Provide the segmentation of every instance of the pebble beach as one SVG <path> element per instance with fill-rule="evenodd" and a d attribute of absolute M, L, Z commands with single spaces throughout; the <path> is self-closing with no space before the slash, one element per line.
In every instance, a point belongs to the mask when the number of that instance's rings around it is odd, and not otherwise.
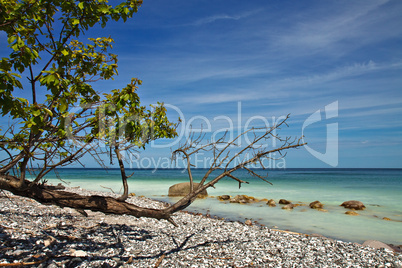
<path fill-rule="evenodd" d="M 175 227 L 166 221 L 128 216 L 110 215 L 87 211 L 88 217 L 84 216 L 72 209 L 44 205 L 29 199 L 15 196 L 8 192 L 2 191 L 0 197 L 0 267 L 24 265 L 34 267 L 398 267 L 402 267 L 402 254 L 393 248 L 372 243 L 376 248 L 314 235 L 309 235 L 277 230 L 257 225 L 247 225 L 241 222 L 231 222 L 216 218 L 184 212 L 175 213 L 174 220 L 180 227 Z M 144 197 L 132 196 L 126 201 L 144 207 L 161 208 L 167 204 Z M 66 190 L 82 194 L 112 195 L 114 194 L 87 191 L 79 188 L 67 188 Z"/>

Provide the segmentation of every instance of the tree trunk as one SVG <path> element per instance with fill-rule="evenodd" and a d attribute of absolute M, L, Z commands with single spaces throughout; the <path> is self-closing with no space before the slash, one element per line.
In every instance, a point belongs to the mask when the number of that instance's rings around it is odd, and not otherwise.
<path fill-rule="evenodd" d="M 115 198 L 95 195 L 91 196 L 84 196 L 70 192 L 48 189 L 41 185 L 31 183 L 25 180 L 22 186 L 20 188 L 18 178 L 8 175 L 0 175 L 0 189 L 9 191 L 16 195 L 31 198 L 43 204 L 51 205 L 52 204 L 61 207 L 68 207 L 80 210 L 87 210 L 103 212 L 107 214 L 130 215 L 137 217 L 144 217 L 167 220 L 173 224 L 176 225 L 171 218 L 171 214 L 164 209 L 143 208 L 123 201 L 120 201 Z"/>

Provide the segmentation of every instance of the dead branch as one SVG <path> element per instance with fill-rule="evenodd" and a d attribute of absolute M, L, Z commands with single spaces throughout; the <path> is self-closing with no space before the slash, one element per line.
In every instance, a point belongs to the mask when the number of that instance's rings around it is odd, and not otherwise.
<path fill-rule="evenodd" d="M 190 159 L 191 155 L 204 151 L 212 151 L 214 157 L 212 164 L 203 177 L 196 189 L 192 189 L 188 195 L 166 209 L 170 214 L 186 208 L 194 201 L 198 194 L 210 187 L 212 187 L 223 178 L 227 177 L 239 182 L 239 189 L 242 183 L 247 183 L 234 175 L 234 171 L 241 169 L 247 170 L 249 174 L 271 184 L 266 178 L 266 176 L 261 176 L 251 169 L 249 165 L 253 164 L 265 169 L 262 159 L 275 159 L 270 156 L 279 153 L 282 157 L 286 154 L 285 151 L 303 146 L 302 139 L 291 139 L 289 136 L 283 139 L 278 136 L 275 131 L 283 125 L 287 126 L 289 115 L 275 126 L 264 128 L 253 128 L 243 132 L 233 139 L 226 141 L 226 133 L 219 139 L 215 142 L 208 142 L 205 144 L 201 144 L 202 140 L 198 138 L 194 141 L 188 139 L 185 144 L 173 152 L 174 156 L 179 153 L 183 154 L 187 162 L 187 168 L 189 175 L 190 184 L 193 185 L 193 179 L 191 175 L 191 163 Z M 248 133 L 252 133 L 254 137 L 251 142 L 236 152 L 231 152 L 231 147 L 237 147 L 236 145 L 241 139 L 245 137 Z M 268 139 L 273 139 L 280 142 L 280 146 L 271 148 L 266 144 Z M 213 178 L 209 178 L 212 172 L 220 169 L 221 173 Z M 257 135 L 257 131 L 265 130 L 261 135 Z"/>
<path fill-rule="evenodd" d="M 188 194 L 172 205 L 162 209 L 143 208 L 126 202 L 128 193 L 127 178 L 124 171 L 124 164 L 121 169 L 123 173 L 122 180 L 124 188 L 124 194 L 119 198 L 115 198 L 95 195 L 91 196 L 84 196 L 69 192 L 46 188 L 42 185 L 37 183 L 38 177 L 33 182 L 5 174 L 0 172 L 0 189 L 7 190 L 17 195 L 31 198 L 43 204 L 52 204 L 61 207 L 69 207 L 80 211 L 89 210 L 112 214 L 121 215 L 121 214 L 159 219 L 164 219 L 177 226 L 171 217 L 175 212 L 185 209 L 196 199 L 198 194 L 210 187 L 212 187 L 222 179 L 226 177 L 238 181 L 240 189 L 242 183 L 249 183 L 235 175 L 235 170 L 244 169 L 251 175 L 269 183 L 266 178 L 253 170 L 251 165 L 255 165 L 264 169 L 263 159 L 277 159 L 274 154 L 279 153 L 281 158 L 285 156 L 287 150 L 303 146 L 302 139 L 280 138 L 275 132 L 281 125 L 287 125 L 286 120 L 290 117 L 287 117 L 277 125 L 267 128 L 261 133 L 257 135 L 257 131 L 263 130 L 254 128 L 243 132 L 231 140 L 227 140 L 227 133 L 215 141 L 201 144 L 206 135 L 190 136 L 195 140 L 189 139 L 172 153 L 172 159 L 175 159 L 178 155 L 182 155 L 186 161 L 191 190 Z M 193 166 L 191 156 L 201 152 L 210 152 L 213 156 L 212 164 L 203 177 L 196 188 L 191 170 Z M 58 163 L 49 163 L 46 169 L 42 170 L 42 175 L 59 164 L 63 164 L 70 160 L 76 160 L 80 153 L 87 150 L 84 145 Z M 243 147 L 239 148 L 240 141 L 248 134 L 253 134 L 253 139 Z M 124 163 L 118 147 L 116 145 L 115 152 L 120 165 Z M 269 147 L 266 142 L 270 139 L 278 141 L 279 147 Z M 218 175 L 211 177 L 212 171 L 221 171 Z"/>

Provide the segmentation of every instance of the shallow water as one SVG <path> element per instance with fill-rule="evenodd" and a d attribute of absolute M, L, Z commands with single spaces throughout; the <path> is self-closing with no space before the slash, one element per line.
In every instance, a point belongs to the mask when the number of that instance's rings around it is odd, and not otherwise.
<path fill-rule="evenodd" d="M 208 192 L 210 196 L 243 194 L 260 198 L 274 199 L 277 203 L 280 198 L 289 199 L 294 203 L 301 202 L 307 205 L 312 201 L 319 200 L 329 212 L 322 212 L 311 209 L 307 206 L 300 206 L 291 211 L 282 210 L 280 205 L 273 208 L 267 206 L 264 202 L 244 205 L 219 202 L 216 198 L 210 198 L 197 200 L 187 209 L 234 220 L 240 220 L 251 219 L 270 227 L 305 233 L 316 233 L 333 238 L 355 242 L 362 242 L 369 239 L 374 239 L 398 245 L 402 244 L 402 169 L 288 169 L 269 171 L 269 180 L 273 185 L 252 177 L 246 172 L 240 171 L 236 174 L 242 179 L 251 182 L 239 188 L 237 182 L 229 179 L 224 179 L 216 185 L 216 189 L 210 188 Z M 167 197 L 168 187 L 176 183 L 187 181 L 187 173 L 182 170 L 134 170 L 134 176 L 129 179 L 130 192 L 156 199 L 174 203 L 176 199 Z M 58 176 L 70 186 L 80 186 L 86 189 L 101 191 L 121 191 L 121 182 L 119 170 L 85 169 L 61 169 Z M 360 200 L 368 207 L 363 211 L 359 211 L 360 216 L 350 216 L 344 214 L 346 210 L 338 205 L 347 200 Z M 207 170 L 193 170 L 194 177 L 200 179 Z M 56 184 L 60 182 L 55 175 L 50 175 L 45 178 L 51 183 Z M 384 216 L 393 220 L 391 221 L 383 220 Z"/>

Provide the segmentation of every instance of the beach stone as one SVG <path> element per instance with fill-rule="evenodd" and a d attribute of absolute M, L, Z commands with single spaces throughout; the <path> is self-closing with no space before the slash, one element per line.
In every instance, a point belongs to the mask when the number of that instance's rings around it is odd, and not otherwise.
<path fill-rule="evenodd" d="M 351 201 L 346 201 L 341 204 L 341 206 L 345 207 L 346 208 L 357 210 L 363 210 L 365 209 L 365 205 L 361 202 L 356 200 L 349 200 Z"/>
<path fill-rule="evenodd" d="M 79 258 L 82 257 L 86 257 L 88 255 L 85 251 L 81 250 L 75 250 L 74 252 L 73 250 L 71 256 Z"/>
<path fill-rule="evenodd" d="M 48 239 L 44 240 L 44 246 L 47 247 L 51 245 L 56 242 L 56 239 L 54 237 L 50 236 L 49 235 Z"/>
<path fill-rule="evenodd" d="M 250 202 L 259 202 L 260 200 L 252 196 L 251 196 L 243 195 L 248 198 Z"/>
<path fill-rule="evenodd" d="M 358 216 L 359 214 L 356 212 L 352 210 L 348 210 L 350 211 L 346 211 L 345 214 L 354 216 Z"/>
<path fill-rule="evenodd" d="M 276 203 L 273 199 L 269 199 L 271 200 L 268 200 L 267 205 L 269 205 L 271 207 L 276 207 Z"/>
<path fill-rule="evenodd" d="M 283 205 L 282 209 L 287 210 L 291 210 L 295 207 L 294 204 L 288 204 L 284 206 Z"/>
<path fill-rule="evenodd" d="M 394 248 L 393 248 L 386 244 L 380 241 L 374 240 L 367 240 L 361 245 L 371 247 L 377 249 L 386 249 L 391 251 L 395 251 Z"/>
<path fill-rule="evenodd" d="M 171 223 L 164 220 L 153 220 L 125 215 L 111 215 L 98 212 L 90 212 L 88 218 L 76 217 L 67 210 L 54 206 L 41 206 L 36 202 L 32 203 L 25 198 L 15 197 L 11 202 L 0 193 L 0 237 L 3 249 L 0 253 L 0 266 L 16 266 L 18 261 L 28 262 L 36 261 L 37 256 L 50 255 L 48 259 L 36 267 L 156 267 L 157 262 L 161 260 L 159 267 L 313 267 L 400 267 L 402 263 L 402 256 L 388 250 L 379 250 L 368 247 L 362 247 L 355 243 L 326 239 L 293 232 L 264 227 L 253 220 L 250 215 L 242 221 L 222 221 L 187 212 L 176 212 L 174 220 L 181 228 L 174 228 Z M 147 198 L 132 197 L 128 201 L 139 206 L 162 210 L 166 204 Z M 57 237 L 57 244 L 50 248 L 43 248 L 43 242 L 49 236 Z M 75 257 L 71 254 L 79 250 L 86 252 L 86 257 Z M 116 197 L 118 194 L 89 192 L 85 193 Z M 81 189 L 66 188 L 71 192 L 83 194 Z M 60 227 L 59 222 L 63 223 L 64 228 L 46 228 L 55 224 Z M 252 222 L 251 226 L 244 224 L 248 218 Z M 185 244 L 182 250 L 178 250 L 178 244 Z M 37 239 L 41 240 L 38 247 L 34 243 Z M 80 237 L 73 240 L 69 237 Z M 345 228 L 345 224 L 338 227 Z"/>
<path fill-rule="evenodd" d="M 245 224 L 249 226 L 253 225 L 252 224 L 252 221 L 248 219 L 248 220 L 245 221 Z"/>
<path fill-rule="evenodd" d="M 286 204 L 291 204 L 291 201 L 284 199 L 280 199 L 279 202 L 279 204 L 283 204 L 288 205 Z"/>
<path fill-rule="evenodd" d="M 217 197 L 219 201 L 225 201 L 230 200 L 231 196 L 229 195 L 221 195 L 223 196 L 219 196 Z"/>
<path fill-rule="evenodd" d="M 245 195 L 236 195 L 234 198 L 230 199 L 231 204 L 232 203 L 236 203 L 245 204 L 254 202 L 259 201 L 253 197 L 252 197 Z"/>
<path fill-rule="evenodd" d="M 169 188 L 168 195 L 169 196 L 185 196 L 190 193 L 190 182 L 183 182 L 185 183 L 180 183 L 173 185 Z M 206 190 L 203 190 L 197 197 L 197 198 L 201 198 L 209 196 Z M 199 183 L 194 183 L 194 189 L 196 189 L 198 187 Z"/>
<path fill-rule="evenodd" d="M 387 217 L 384 217 L 383 220 L 389 221 L 393 221 L 389 218 Z"/>
<path fill-rule="evenodd" d="M 311 202 L 309 205 L 310 208 L 315 209 L 322 209 L 324 205 L 319 201 L 317 200 L 318 201 Z"/>

